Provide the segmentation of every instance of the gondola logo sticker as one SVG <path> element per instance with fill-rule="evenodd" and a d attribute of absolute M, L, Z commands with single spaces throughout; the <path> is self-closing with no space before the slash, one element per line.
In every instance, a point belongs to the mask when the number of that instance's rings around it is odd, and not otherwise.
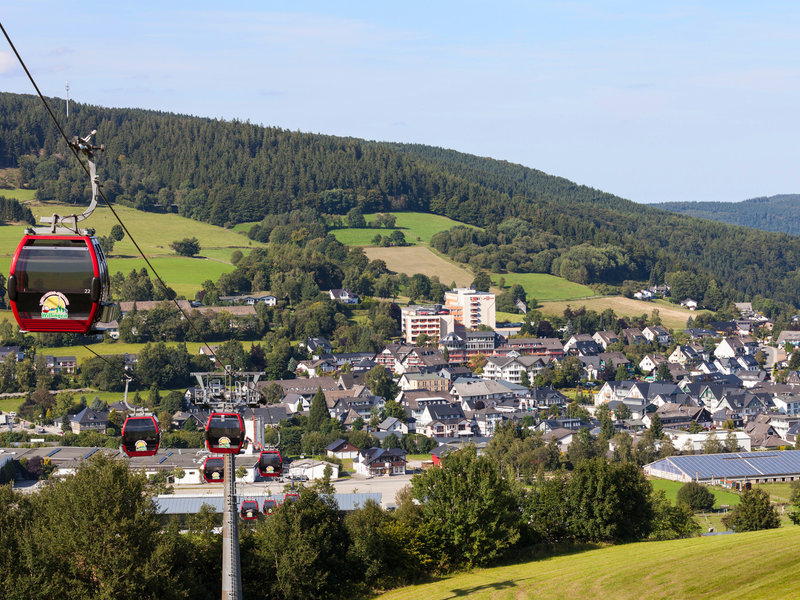
<path fill-rule="evenodd" d="M 231 447 L 231 443 L 230 438 L 226 437 L 227 436 L 223 436 L 219 438 L 219 441 L 218 446 L 221 448 L 226 448 L 226 449 Z"/>
<path fill-rule="evenodd" d="M 41 318 L 46 319 L 65 319 L 69 318 L 68 309 L 69 302 L 65 295 L 60 292 L 52 291 L 44 294 L 39 302 L 41 309 Z"/>
<path fill-rule="evenodd" d="M 137 440 L 135 443 L 135 447 L 136 451 L 146 451 L 147 449 L 147 444 L 145 440 Z"/>

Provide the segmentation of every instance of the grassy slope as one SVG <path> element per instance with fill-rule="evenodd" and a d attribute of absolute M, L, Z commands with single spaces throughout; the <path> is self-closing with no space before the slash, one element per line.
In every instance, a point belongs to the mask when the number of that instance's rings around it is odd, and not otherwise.
<path fill-rule="evenodd" d="M 529 299 L 535 299 L 540 302 L 547 301 L 571 300 L 597 296 L 591 288 L 552 275 L 540 273 L 508 273 L 498 274 L 494 273 L 492 277 L 493 283 L 497 283 L 500 277 L 504 278 L 507 288 L 519 283 L 524 288 Z"/>
<path fill-rule="evenodd" d="M 142 212 L 128 207 L 116 205 L 115 209 L 125 224 L 164 280 L 180 294 L 189 296 L 199 289 L 206 279 L 216 280 L 222 273 L 233 271 L 233 267 L 229 262 L 232 252 L 236 249 L 247 251 L 262 244 L 252 241 L 233 231 L 188 219 L 175 214 L 162 214 Z M 121 271 L 127 274 L 133 268 L 138 269 L 146 265 L 128 236 L 116 243 L 109 261 L 111 272 Z M 12 256 L 22 235 L 22 229 L 18 226 L 0 226 L 0 253 L 6 274 Z M 176 256 L 169 247 L 170 242 L 188 237 L 196 237 L 200 242 L 202 255 L 210 260 L 192 259 Z M 107 235 L 117 222 L 111 212 L 101 205 L 85 223 L 86 227 L 94 228 L 98 235 Z M 37 217 L 57 212 L 63 214 L 75 211 L 75 207 L 65 207 L 60 205 L 31 203 L 31 209 Z"/>
<path fill-rule="evenodd" d="M 358 229 L 348 228 L 336 230 L 332 232 L 339 241 L 345 244 L 366 246 L 372 244 L 372 240 L 376 234 L 386 236 L 396 229 L 403 231 L 408 242 L 429 244 L 433 235 L 437 233 L 459 225 L 476 229 L 477 227 L 456 221 L 443 216 L 433 214 L 416 212 L 391 212 L 397 218 L 395 229 Z M 374 221 L 374 215 L 364 215 L 368 223 Z"/>
<path fill-rule="evenodd" d="M 615 546 L 512 565 L 479 570 L 426 584 L 401 588 L 379 597 L 384 599 L 421 600 L 444 600 L 458 597 L 480 599 L 540 598 L 612 598 L 616 600 L 674 598 L 686 600 L 705 598 L 788 598 L 797 596 L 796 575 L 800 545 L 800 527 L 791 526 L 775 530 L 661 542 L 648 542 Z"/>
<path fill-rule="evenodd" d="M 715 497 L 716 501 L 714 507 L 719 509 L 721 505 L 734 506 L 739 505 L 740 496 L 733 492 L 721 488 L 709 487 L 709 489 Z M 651 483 L 656 490 L 664 490 L 668 499 L 674 503 L 677 499 L 678 490 L 685 484 L 679 482 L 661 479 L 652 479 Z"/>

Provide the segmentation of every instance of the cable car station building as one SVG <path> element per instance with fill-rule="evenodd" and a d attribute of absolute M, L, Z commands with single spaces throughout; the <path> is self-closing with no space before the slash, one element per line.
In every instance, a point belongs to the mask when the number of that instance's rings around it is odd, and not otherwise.
<path fill-rule="evenodd" d="M 648 464 L 643 467 L 646 474 L 655 477 L 683 482 L 696 481 L 700 483 L 734 486 L 745 482 L 758 483 L 789 482 L 800 479 L 800 450 L 746 452 L 699 455 L 686 455 L 666 457 Z"/>

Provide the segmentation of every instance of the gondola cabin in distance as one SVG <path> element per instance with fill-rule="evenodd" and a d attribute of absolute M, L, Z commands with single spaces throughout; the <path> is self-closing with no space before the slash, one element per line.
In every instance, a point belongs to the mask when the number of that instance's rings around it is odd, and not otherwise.
<path fill-rule="evenodd" d="M 90 334 L 99 320 L 107 318 L 103 309 L 110 300 L 110 282 L 106 260 L 99 243 L 93 235 L 34 234 L 29 230 L 22 239 L 13 258 L 7 284 L 7 291 L 14 316 L 22 331 Z"/>
<path fill-rule="evenodd" d="M 253 500 L 244 500 L 241 505 L 240 513 L 242 519 L 247 520 L 256 520 L 260 515 L 259 506 L 257 501 Z"/>
<path fill-rule="evenodd" d="M 258 470 L 261 477 L 268 478 L 280 477 L 282 470 L 282 458 L 280 452 L 277 450 L 265 450 L 260 452 L 258 466 Z"/>
<path fill-rule="evenodd" d="M 268 498 L 264 500 L 263 507 L 263 515 L 272 515 L 277 510 L 278 506 L 276 500 Z"/>
<path fill-rule="evenodd" d="M 204 480 L 208 483 L 219 483 L 224 482 L 224 457 L 207 457 L 204 461 L 202 472 Z"/>
<path fill-rule="evenodd" d="M 121 435 L 121 440 L 122 448 L 126 455 L 130 457 L 143 457 L 154 456 L 158 450 L 161 438 L 160 432 L 157 421 L 154 416 L 131 416 L 126 419 L 123 425 Z"/>

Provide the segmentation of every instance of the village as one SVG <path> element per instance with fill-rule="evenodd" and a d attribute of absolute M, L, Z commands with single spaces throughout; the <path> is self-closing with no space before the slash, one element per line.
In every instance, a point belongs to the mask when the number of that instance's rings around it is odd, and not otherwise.
<path fill-rule="evenodd" d="M 382 488 L 381 504 L 392 507 L 398 484 L 384 486 L 378 476 L 398 477 L 438 464 L 448 452 L 469 444 L 484 449 L 498 428 L 510 423 L 539 433 L 565 457 L 574 441 L 586 432 L 594 439 L 604 434 L 612 453 L 624 433 L 634 446 L 646 431 L 654 426 L 664 433 L 656 448 L 664 456 L 794 449 L 800 430 L 800 372 L 789 369 L 793 348 L 800 343 L 800 332 L 782 331 L 775 340 L 755 338 L 753 333 L 769 331 L 771 323 L 746 303 L 736 304 L 742 318 L 673 332 L 660 325 L 605 330 L 554 337 L 519 337 L 520 324 L 495 323 L 495 294 L 459 287 L 446 293 L 444 304 L 401 307 L 402 338 L 377 352 L 335 353 L 327 338 L 305 338 L 299 346 L 310 357 L 295 364 L 295 379 L 259 381 L 257 385 L 268 404 L 246 409 L 242 415 L 250 444 L 240 457 L 238 478 L 245 492 L 260 492 L 255 452 L 281 423 L 310 412 L 315 395 L 322 393 L 328 416 L 344 434 L 316 452 L 316 458 L 301 456 L 285 466 L 285 482 L 294 485 L 327 477 L 361 491 Z M 203 481 L 201 465 L 208 451 L 165 447 L 155 457 L 129 460 L 132 469 L 144 469 L 149 474 L 165 473 L 181 494 L 215 494 Z M 36 423 L 32 434 L 82 433 L 90 431 L 102 434 L 132 408 L 121 400 L 106 407 L 90 406 L 47 425 Z M 77 465 L 97 451 L 114 454 L 110 448 L 59 448 L 56 441 L 39 447 L 1 450 L 0 460 L 46 459 L 54 465 L 55 475 L 73 473 Z M 202 409 L 203 388 L 189 387 L 168 425 L 169 430 L 203 430 L 210 412 Z M 76 357 L 45 357 L 49 372 L 75 374 L 78 368 Z M 345 434 L 362 429 L 375 446 L 357 447 Z M 331 300 L 356 304 L 359 296 L 347 290 L 331 290 Z M 239 303 L 239 312 L 274 297 L 224 298 Z M 0 415 L 0 430 L 20 430 L 18 415 Z M 408 461 L 405 439 L 413 439 L 425 460 Z M 0 348 L 0 357 L 24 358 L 20 347 Z M 629 359 L 631 348 L 650 348 L 637 363 Z M 550 372 L 569 372 L 561 385 L 554 385 Z M 381 374 L 384 387 L 377 390 L 369 374 Z M 138 303 L 134 310 L 147 311 L 157 303 Z M 125 364 L 136 365 L 137 355 L 126 353 Z M 788 482 L 800 473 L 779 473 Z M 610 416 L 613 431 L 603 422 L 602 415 Z"/>

